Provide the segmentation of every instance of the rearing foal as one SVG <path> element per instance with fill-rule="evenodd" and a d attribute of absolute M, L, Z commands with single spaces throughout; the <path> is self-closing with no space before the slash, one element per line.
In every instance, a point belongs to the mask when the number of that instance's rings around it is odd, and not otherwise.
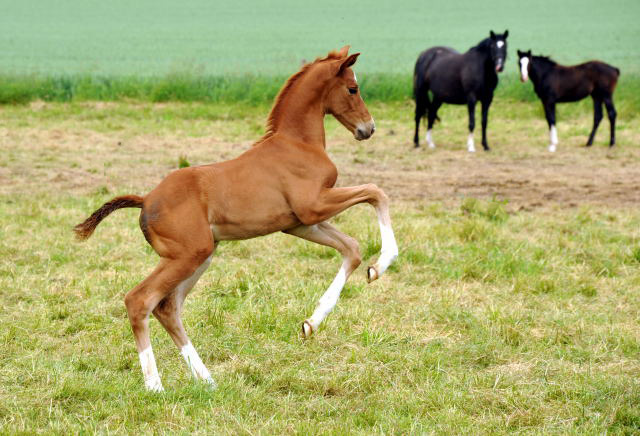
<path fill-rule="evenodd" d="M 305 66 L 289 78 L 277 96 L 267 122 L 267 133 L 252 148 L 230 161 L 178 170 L 170 174 L 153 190 L 144 197 L 132 195 L 117 197 L 106 203 L 74 229 L 80 239 L 88 238 L 102 219 L 118 208 L 141 207 L 140 226 L 145 237 L 161 258 L 155 270 L 125 296 L 125 302 L 140 359 L 146 387 L 154 392 L 163 390 L 150 342 L 148 319 L 152 312 L 180 349 L 194 377 L 216 384 L 185 333 L 180 315 L 184 299 L 211 262 L 218 241 L 247 239 L 280 231 L 336 249 L 343 255 L 343 262 L 339 272 L 321 299 L 313 315 L 302 323 L 302 335 L 309 337 L 335 306 L 346 280 L 361 262 L 358 244 L 354 239 L 342 233 L 326 221 L 355 204 L 369 202 L 376 210 L 382 238 L 381 256 L 367 271 L 368 282 L 382 275 L 399 253 L 391 225 L 388 197 L 374 184 L 336 188 L 337 170 L 325 151 L 324 115 L 331 113 L 359 140 L 367 139 L 375 132 L 375 125 L 361 97 L 355 76 L 351 68 L 360 53 L 349 55 L 347 46 Z"/>

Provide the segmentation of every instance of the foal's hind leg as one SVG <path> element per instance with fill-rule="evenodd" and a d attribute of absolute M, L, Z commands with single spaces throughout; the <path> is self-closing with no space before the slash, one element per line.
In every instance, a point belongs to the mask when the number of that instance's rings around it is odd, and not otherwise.
<path fill-rule="evenodd" d="M 197 379 L 201 379 L 213 386 L 216 386 L 208 370 L 204 364 L 193 346 L 186 333 L 180 316 L 184 300 L 190 291 L 210 264 L 212 256 L 211 254 L 196 270 L 190 277 L 184 280 L 168 295 L 159 303 L 153 311 L 153 314 L 168 332 L 172 339 L 179 349 L 193 375 Z"/>
<path fill-rule="evenodd" d="M 320 324 L 332 310 L 335 306 L 339 298 L 341 292 L 347 280 L 351 274 L 361 263 L 361 258 L 358 244 L 356 240 L 342 233 L 327 222 L 323 222 L 310 226 L 300 226 L 285 232 L 313 242 L 334 248 L 342 254 L 343 258 L 343 263 L 337 275 L 327 290 L 320 299 L 317 307 L 310 318 L 304 321 L 302 325 L 302 333 L 305 338 L 310 337 Z"/>
<path fill-rule="evenodd" d="M 611 96 L 604 98 L 604 103 L 606 107 L 608 116 L 610 123 L 610 147 L 613 147 L 615 144 L 615 129 L 616 119 L 617 113 Z"/>
<path fill-rule="evenodd" d="M 594 119 L 593 128 L 589 136 L 588 141 L 586 145 L 588 147 L 592 145 L 598 127 L 603 117 L 602 110 L 602 99 L 593 95 L 594 111 Z"/>
<path fill-rule="evenodd" d="M 157 268 L 144 280 L 127 294 L 125 298 L 125 303 L 133 332 L 147 389 L 158 392 L 163 390 L 150 342 L 148 320 L 151 312 L 175 287 L 179 283 L 191 276 L 197 268 L 193 259 L 175 259 L 163 258 Z"/>
<path fill-rule="evenodd" d="M 419 129 L 420 121 L 424 116 L 428 106 L 428 96 L 426 96 L 420 91 L 416 91 L 416 97 L 415 120 L 414 148 L 419 148 Z"/>

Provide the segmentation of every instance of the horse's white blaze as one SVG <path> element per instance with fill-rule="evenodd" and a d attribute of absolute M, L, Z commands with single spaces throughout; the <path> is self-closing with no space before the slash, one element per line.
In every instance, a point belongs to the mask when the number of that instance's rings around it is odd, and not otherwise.
<path fill-rule="evenodd" d="M 428 144 L 429 148 L 435 148 L 436 146 L 432 138 L 432 129 L 428 129 L 427 132 L 426 137 L 426 141 Z"/>
<path fill-rule="evenodd" d="M 468 152 L 475 152 L 475 145 L 473 135 L 473 133 L 469 133 L 467 141 Z"/>
<path fill-rule="evenodd" d="M 497 44 L 498 49 L 499 48 L 503 47 L 505 43 L 502 41 L 497 41 L 496 46 Z"/>
<path fill-rule="evenodd" d="M 181 353 L 190 369 L 194 377 L 198 379 L 202 379 L 213 385 L 215 384 L 212 378 L 210 373 L 204 364 L 193 346 L 191 341 L 181 348 Z"/>
<path fill-rule="evenodd" d="M 358 82 L 357 79 L 355 72 L 353 72 L 354 80 L 356 83 Z"/>
<path fill-rule="evenodd" d="M 528 57 L 524 57 L 520 59 L 521 78 L 523 82 L 528 80 L 528 69 L 529 59 Z"/>
<path fill-rule="evenodd" d="M 337 303 L 341 292 L 346 282 L 347 276 L 347 266 L 344 262 L 338 273 L 327 290 L 320 299 L 317 307 L 308 322 L 312 325 L 314 331 L 333 309 Z"/>
<path fill-rule="evenodd" d="M 150 346 L 139 353 L 139 357 L 146 387 L 149 391 L 159 392 L 163 391 L 162 385 L 151 346 Z"/>
<path fill-rule="evenodd" d="M 550 129 L 550 140 L 549 151 L 551 152 L 555 152 L 558 142 L 557 130 L 555 126 L 556 125 L 552 125 Z"/>

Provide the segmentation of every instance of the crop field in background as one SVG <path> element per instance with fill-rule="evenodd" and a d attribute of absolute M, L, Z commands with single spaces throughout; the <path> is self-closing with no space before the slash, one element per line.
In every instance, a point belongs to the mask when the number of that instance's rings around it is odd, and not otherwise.
<path fill-rule="evenodd" d="M 220 387 L 215 392 L 192 382 L 177 349 L 156 321 L 151 322 L 152 341 L 167 393 L 158 396 L 145 392 L 122 296 L 152 269 L 157 259 L 137 227 L 137 210 L 122 210 L 109 217 L 86 244 L 73 241 L 71 227 L 112 196 L 130 193 L 144 194 L 182 160 L 194 165 L 236 157 L 262 133 L 266 106 L 167 103 L 39 103 L 0 107 L 0 325 L 0 426 L 1 432 L 212 434 L 420 434 L 634 434 L 640 431 L 640 298 L 640 210 L 639 132 L 637 118 L 620 120 L 617 149 L 607 149 L 605 123 L 592 150 L 582 148 L 590 127 L 590 111 L 560 110 L 558 153 L 546 152 L 547 126 L 530 103 L 496 104 L 490 123 L 491 153 L 467 154 L 465 108 L 444 107 L 434 133 L 437 150 L 412 151 L 411 102 L 369 105 L 379 127 L 370 141 L 358 142 L 334 120 L 328 120 L 328 151 L 340 170 L 339 186 L 375 181 L 392 198 L 392 217 L 400 248 L 399 260 L 381 280 L 367 286 L 363 266 L 353 273 L 333 314 L 310 341 L 299 340 L 299 322 L 308 316 L 340 266 L 339 256 L 331 250 L 282 234 L 220 245 L 212 265 L 187 300 L 184 315 L 187 331 Z M 380 241 L 374 211 L 362 204 L 332 221 L 360 241 L 365 266 L 377 256 Z"/>
<path fill-rule="evenodd" d="M 4 2 L 0 21 L 0 103 L 22 103 L 35 100 L 56 101 L 117 100 L 234 102 L 269 103 L 286 77 L 296 71 L 302 62 L 312 60 L 346 44 L 363 53 L 358 63 L 358 76 L 369 100 L 400 101 L 410 98 L 413 68 L 418 54 L 429 46 L 446 44 L 464 52 L 488 35 L 490 28 L 501 32 L 509 28 L 509 57 L 497 96 L 531 101 L 535 99 L 530 84 L 522 85 L 517 82 L 516 49 L 533 49 L 534 53 L 552 55 L 559 63 L 572 64 L 595 58 L 611 63 L 622 70 L 621 83 L 616 94 L 617 100 L 628 100 L 635 112 L 640 110 L 640 28 L 636 23 L 640 13 L 640 3 L 633 0 L 585 0 L 516 2 L 504 0 L 492 1 L 490 6 L 471 0 L 448 2 L 407 1 L 400 4 L 378 0 L 346 3 L 330 0 L 319 2 L 278 1 L 214 2 L 201 0 L 182 2 L 144 0 L 133 2 L 119 0 L 110 2 L 67 0 L 34 5 L 34 1 Z"/>

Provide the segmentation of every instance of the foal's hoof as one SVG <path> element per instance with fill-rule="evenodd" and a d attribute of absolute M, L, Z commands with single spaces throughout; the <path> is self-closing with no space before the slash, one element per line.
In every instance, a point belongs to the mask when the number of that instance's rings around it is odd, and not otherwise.
<path fill-rule="evenodd" d="M 379 278 L 379 275 L 377 269 L 373 266 L 369 266 L 367 270 L 367 279 L 368 283 L 370 283 L 375 280 Z"/>
<path fill-rule="evenodd" d="M 303 339 L 308 339 L 312 336 L 313 332 L 313 328 L 309 321 L 305 320 L 302 324 L 302 335 Z"/>

